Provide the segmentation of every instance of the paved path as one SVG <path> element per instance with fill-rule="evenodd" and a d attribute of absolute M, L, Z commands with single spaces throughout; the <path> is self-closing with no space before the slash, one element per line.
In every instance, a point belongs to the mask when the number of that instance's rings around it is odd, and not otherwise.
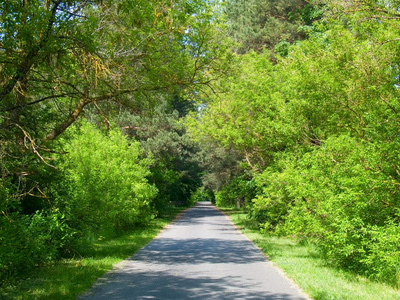
<path fill-rule="evenodd" d="M 112 271 L 108 273 L 91 289 L 85 293 L 81 300 L 116 299 L 205 299 L 230 300 L 234 299 L 303 300 L 307 298 L 303 295 L 268 262 L 263 254 L 233 226 L 227 218 L 210 204 L 211 203 L 200 203 L 193 208 L 186 211 L 180 219 L 172 224 L 155 239 L 131 258 L 121 263 Z"/>

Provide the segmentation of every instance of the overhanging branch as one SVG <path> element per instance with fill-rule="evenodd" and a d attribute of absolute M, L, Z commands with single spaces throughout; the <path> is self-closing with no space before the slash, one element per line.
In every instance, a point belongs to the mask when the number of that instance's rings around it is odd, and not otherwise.
<path fill-rule="evenodd" d="M 67 94 L 53 95 L 42 98 L 29 103 L 24 104 L 15 106 L 7 109 L 0 110 L 0 112 L 6 112 L 11 111 L 22 108 L 26 106 L 30 106 L 47 100 L 52 99 L 64 97 L 75 95 L 76 94 L 68 93 Z"/>

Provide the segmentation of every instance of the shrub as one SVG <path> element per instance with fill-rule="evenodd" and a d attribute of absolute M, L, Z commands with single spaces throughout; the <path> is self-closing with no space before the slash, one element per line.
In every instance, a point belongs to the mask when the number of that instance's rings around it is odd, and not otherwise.
<path fill-rule="evenodd" d="M 274 165 L 268 168 L 256 178 L 256 183 L 262 192 L 255 197 L 251 213 L 254 218 L 259 221 L 265 230 L 274 230 L 275 233 L 283 235 L 294 235 L 311 240 L 316 243 L 327 259 L 332 263 L 367 275 L 376 279 L 384 280 L 393 284 L 398 280 L 399 253 L 399 218 L 398 203 L 399 199 L 398 180 L 396 173 L 397 157 L 387 157 L 384 153 L 389 146 L 383 143 L 375 144 L 345 135 L 329 138 L 320 146 L 296 156 L 290 155 L 278 155 Z M 393 142 L 390 149 L 398 147 L 397 143 Z"/>
<path fill-rule="evenodd" d="M 251 201 L 251 200 L 255 195 L 255 190 L 256 186 L 253 180 L 249 179 L 247 175 L 241 175 L 243 176 L 238 176 L 228 184 L 224 186 L 221 190 L 216 193 L 215 196 L 216 205 L 222 207 L 238 207 L 236 208 L 246 207 Z"/>
<path fill-rule="evenodd" d="M 62 214 L 57 210 L 53 210 L 46 212 L 37 212 L 30 216 L 17 213 L 12 213 L 0 219 L 0 281 L 5 280 L 19 273 L 23 273 L 43 264 L 51 261 L 60 257 L 61 250 L 71 241 L 74 233 L 67 225 Z"/>
<path fill-rule="evenodd" d="M 72 226 L 84 230 L 94 231 L 104 227 L 111 227 L 118 230 L 146 222 L 153 216 L 150 209 L 152 199 L 157 195 L 157 189 L 148 183 L 146 178 L 150 173 L 147 169 L 151 159 L 143 159 L 139 143 L 135 141 L 128 141 L 118 129 L 111 129 L 108 133 L 103 133 L 94 126 L 84 122 L 80 128 L 75 127 L 69 134 L 73 137 L 68 141 L 64 141 L 65 149 L 69 154 L 59 157 L 59 166 L 65 176 L 64 181 L 59 184 L 60 190 L 57 204 L 65 211 Z"/>

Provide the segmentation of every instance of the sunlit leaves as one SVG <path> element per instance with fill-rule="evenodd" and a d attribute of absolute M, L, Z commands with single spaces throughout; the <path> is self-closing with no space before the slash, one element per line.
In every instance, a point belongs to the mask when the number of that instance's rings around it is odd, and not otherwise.
<path fill-rule="evenodd" d="M 138 144 L 134 141 L 130 145 L 120 132 L 112 129 L 108 134 L 100 133 L 95 126 L 83 125 L 82 132 L 74 131 L 71 141 L 63 139 L 62 134 L 75 122 L 83 116 L 104 122 L 109 129 L 112 117 L 123 111 L 138 114 L 145 110 L 151 111 L 161 99 L 172 99 L 172 96 L 195 94 L 202 90 L 211 90 L 213 81 L 224 74 L 229 67 L 229 42 L 222 37 L 223 29 L 220 16 L 214 13 L 219 7 L 218 2 L 194 1 L 97 1 L 43 0 L 21 1 L 8 0 L 0 2 L 0 167 L 1 171 L 0 184 L 1 204 L 1 226 L 8 226 L 3 232 L 13 232 L 12 221 L 23 232 L 28 228 L 30 215 L 38 211 L 37 216 L 45 215 L 54 209 L 62 210 L 72 228 L 91 231 L 108 225 L 119 229 L 146 221 L 152 214 L 154 203 L 150 204 L 156 193 L 155 188 L 147 183 L 147 161 L 141 156 Z M 172 171 L 172 164 L 185 164 L 191 150 L 181 147 L 182 161 L 170 155 L 159 155 L 157 168 L 152 168 L 159 182 L 168 181 L 165 190 L 179 182 L 182 193 L 173 195 L 187 199 L 194 186 L 198 184 L 197 170 L 188 170 L 181 166 Z M 180 128 L 174 128 L 150 146 L 161 153 L 164 146 L 190 146 L 190 142 L 179 135 Z M 14 263 L 22 265 L 25 255 L 17 255 L 6 260 Z M 63 155 L 54 163 L 51 153 L 59 146 Z M 39 264 L 43 256 L 38 256 L 28 263 Z M 32 239 L 41 232 L 32 230 Z M 180 140 L 169 144 L 170 137 Z M 7 236 L 11 244 L 19 242 Z M 14 219 L 7 219 L 9 214 L 14 214 Z"/>
<path fill-rule="evenodd" d="M 267 231 L 309 239 L 316 243 L 330 262 L 397 285 L 396 270 L 400 253 L 394 243 L 398 241 L 399 199 L 399 117 L 398 58 L 399 38 L 397 12 L 375 1 L 324 2 L 333 14 L 327 14 L 320 24 L 313 25 L 321 31 L 310 31 L 308 39 L 283 49 L 275 64 L 268 63 L 268 55 L 250 53 L 237 59 L 237 72 L 227 80 L 220 82 L 221 93 L 210 101 L 191 130 L 195 136 L 205 135 L 228 148 L 232 147 L 240 153 L 252 171 L 258 191 L 250 209 L 250 214 Z"/>
<path fill-rule="evenodd" d="M 59 163 L 60 171 L 65 174 L 65 178 L 58 192 L 64 191 L 66 194 L 57 199 L 57 206 L 62 207 L 63 211 L 68 212 L 69 221 L 75 225 L 91 231 L 103 226 L 111 226 L 118 229 L 147 221 L 151 217 L 150 208 L 151 199 L 155 197 L 157 192 L 156 188 L 148 183 L 146 177 L 151 173 L 146 169 L 150 163 L 150 159 L 143 159 L 139 143 L 134 141 L 128 141 L 119 130 L 113 129 L 105 135 L 92 125 L 84 123 L 80 129 L 76 129 L 71 133 L 72 137 L 64 149 L 69 153 L 60 157 L 61 163 Z"/>

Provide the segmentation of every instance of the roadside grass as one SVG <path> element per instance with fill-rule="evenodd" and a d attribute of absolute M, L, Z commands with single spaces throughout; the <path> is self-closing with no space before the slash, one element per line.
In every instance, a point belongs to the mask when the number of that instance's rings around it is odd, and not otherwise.
<path fill-rule="evenodd" d="M 166 225 L 183 209 L 181 208 L 171 208 L 159 218 L 152 220 L 148 226 L 133 229 L 129 232 L 118 235 L 111 235 L 106 237 L 100 236 L 78 249 L 79 257 L 68 259 L 64 259 L 53 264 L 42 267 L 18 280 L 0 285 L 0 299 L 9 300 L 29 300 L 34 299 L 55 300 L 65 300 L 75 299 L 87 289 L 101 276 L 113 267 L 113 265 L 130 256 L 151 241 L 159 232 Z"/>
<path fill-rule="evenodd" d="M 283 270 L 287 276 L 293 280 L 300 288 L 314 300 L 400 300 L 400 291 L 388 285 L 370 280 L 361 276 L 332 267 L 326 264 L 326 263 L 313 245 L 296 242 L 294 239 L 275 237 L 261 234 L 252 221 L 247 218 L 245 213 L 240 211 L 229 209 L 220 209 L 228 215 L 236 226 L 255 244 L 262 250 L 273 264 Z"/>

